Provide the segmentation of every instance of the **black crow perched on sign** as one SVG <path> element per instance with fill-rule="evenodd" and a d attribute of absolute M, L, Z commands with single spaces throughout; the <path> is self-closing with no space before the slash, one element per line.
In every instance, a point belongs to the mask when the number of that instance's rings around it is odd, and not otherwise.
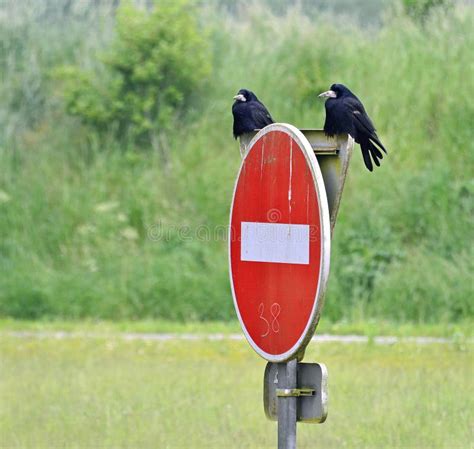
<path fill-rule="evenodd" d="M 245 89 L 241 89 L 234 98 L 235 101 L 232 107 L 232 111 L 234 119 L 233 128 L 233 134 L 235 139 L 244 133 L 253 131 L 256 129 L 261 129 L 270 124 L 275 123 L 265 106 L 261 103 L 253 92 Z"/>
<path fill-rule="evenodd" d="M 376 133 L 375 127 L 366 112 L 362 103 L 348 88 L 341 84 L 333 84 L 328 91 L 321 93 L 318 97 L 329 97 L 325 104 L 326 116 L 324 127 L 325 134 L 332 137 L 337 134 L 346 133 L 350 134 L 360 146 L 365 164 L 369 171 L 373 170 L 372 158 L 375 165 L 380 166 L 380 160 L 384 157 L 380 149 L 387 153 L 385 148 L 380 141 Z"/>

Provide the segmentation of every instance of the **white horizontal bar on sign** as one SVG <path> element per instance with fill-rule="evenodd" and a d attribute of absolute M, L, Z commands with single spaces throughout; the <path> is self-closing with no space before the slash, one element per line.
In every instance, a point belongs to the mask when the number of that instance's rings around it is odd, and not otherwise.
<path fill-rule="evenodd" d="M 294 264 L 309 264 L 309 245 L 310 229 L 309 225 L 299 224 L 264 223 L 250 222 L 241 222 L 241 260 L 245 261 Z"/>

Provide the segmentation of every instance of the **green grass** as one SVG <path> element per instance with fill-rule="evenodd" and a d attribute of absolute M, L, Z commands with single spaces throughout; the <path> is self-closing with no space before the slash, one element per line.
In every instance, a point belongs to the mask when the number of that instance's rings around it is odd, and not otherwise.
<path fill-rule="evenodd" d="M 112 336 L 98 339 L 21 339 L 2 336 L 0 342 L 0 447 L 5 448 L 138 448 L 276 448 L 276 424 L 266 420 L 262 407 L 262 380 L 265 363 L 243 342 L 155 342 L 123 341 Z M 329 419 L 322 425 L 298 425 L 298 448 L 316 447 L 333 448 L 471 448 L 474 399 L 472 346 L 442 345 L 418 346 L 403 344 L 382 347 L 369 344 L 312 344 L 308 349 L 305 361 L 322 361 L 329 367 Z"/>
<path fill-rule="evenodd" d="M 422 24 L 412 20 L 396 8 L 387 8 L 385 19 L 376 29 L 341 18 L 293 8 L 273 10 L 268 0 L 230 14 L 206 1 L 200 10 L 212 51 L 212 72 L 205 85 L 168 138 L 169 166 L 165 168 L 156 152 L 136 149 L 127 142 L 99 136 L 65 113 L 60 90 L 51 73 L 64 63 L 96 68 L 101 52 L 113 38 L 113 16 L 106 6 L 73 2 L 79 9 L 47 8 L 47 2 L 3 2 L 0 17 L 0 71 L 1 77 L 0 142 L 0 316 L 22 319 L 101 319 L 114 320 L 161 319 L 173 321 L 228 321 L 234 318 L 227 268 L 227 246 L 221 231 L 227 224 L 232 190 L 239 163 L 238 145 L 231 137 L 232 119 L 230 111 L 232 97 L 240 87 L 252 88 L 267 105 L 275 118 L 302 127 L 323 127 L 324 107 L 314 96 L 336 81 L 344 82 L 361 97 L 389 151 L 380 169 L 369 175 L 356 148 L 346 184 L 332 246 L 331 272 L 324 315 L 332 322 L 377 320 L 413 324 L 459 323 L 473 318 L 473 236 L 474 108 L 474 77 L 472 61 L 474 8 L 460 5 L 431 14 Z"/>

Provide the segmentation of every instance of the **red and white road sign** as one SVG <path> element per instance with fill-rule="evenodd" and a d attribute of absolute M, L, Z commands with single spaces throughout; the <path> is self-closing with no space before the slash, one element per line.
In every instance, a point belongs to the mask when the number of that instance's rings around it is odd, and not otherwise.
<path fill-rule="evenodd" d="M 310 144 L 299 130 L 288 124 L 272 124 L 259 132 L 252 141 L 242 163 L 235 187 L 230 217 L 229 257 L 230 261 L 230 278 L 235 307 L 244 332 L 250 344 L 259 355 L 271 362 L 281 362 L 295 357 L 311 339 L 318 321 L 329 271 L 330 241 L 330 222 L 325 187 L 319 166 Z"/>

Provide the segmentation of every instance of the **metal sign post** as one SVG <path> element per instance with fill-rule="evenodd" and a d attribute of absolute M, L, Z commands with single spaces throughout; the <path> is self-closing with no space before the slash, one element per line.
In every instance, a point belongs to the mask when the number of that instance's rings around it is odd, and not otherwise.
<path fill-rule="evenodd" d="M 278 449 L 296 449 L 296 422 L 324 422 L 327 415 L 327 371 L 323 364 L 305 364 L 297 362 L 303 359 L 305 348 L 314 334 L 321 312 L 329 270 L 331 234 L 334 226 L 354 141 L 348 136 L 340 136 L 336 139 L 327 139 L 321 130 L 300 130 L 288 124 L 272 124 L 259 131 L 242 136 L 240 141 L 243 158 L 235 186 L 230 216 L 229 253 L 230 279 L 235 308 L 245 336 L 254 350 L 269 362 L 265 371 L 264 386 L 264 404 L 267 417 L 278 420 Z"/>
<path fill-rule="evenodd" d="M 285 364 L 285 375 L 280 377 L 279 383 L 278 416 L 278 449 L 296 449 L 297 408 L 297 397 L 291 393 L 297 388 L 297 360 L 293 359 Z"/>

